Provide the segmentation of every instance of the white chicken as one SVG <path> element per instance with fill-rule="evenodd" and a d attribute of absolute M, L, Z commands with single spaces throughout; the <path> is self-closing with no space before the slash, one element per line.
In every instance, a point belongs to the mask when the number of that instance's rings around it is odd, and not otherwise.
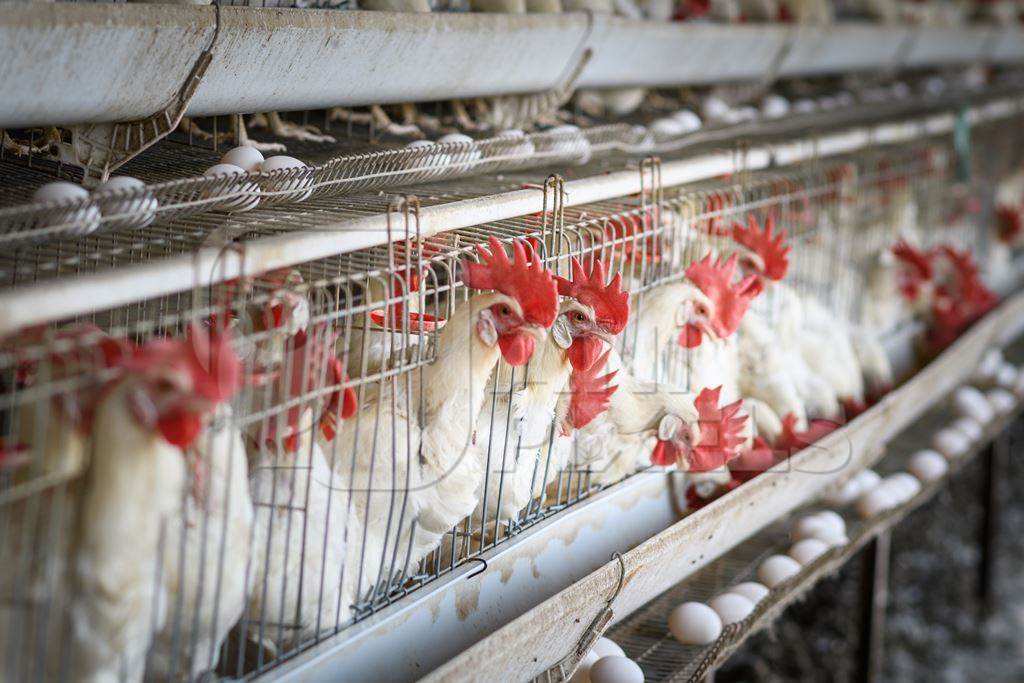
<path fill-rule="evenodd" d="M 0 647 L 8 654 L 0 667 L 0 680 L 57 680 L 61 664 L 38 655 L 66 639 L 67 601 L 72 591 L 68 571 L 73 561 L 72 548 L 94 414 L 104 380 L 101 373 L 130 352 L 129 347 L 108 337 L 92 324 L 75 324 L 51 333 L 44 328 L 31 329 L 4 340 L 2 348 L 12 354 L 19 400 L 13 419 L 13 433 L 0 439 L 0 469 L 8 479 L 2 525 L 5 530 L 0 544 L 6 567 L 0 578 Z"/>
<path fill-rule="evenodd" d="M 191 467 L 191 480 L 180 516 L 168 520 L 162 569 L 167 601 L 167 619 L 154 639 L 146 675 L 157 680 L 193 680 L 216 666 L 224 638 L 241 616 L 246 603 L 246 574 L 249 566 L 253 519 L 253 508 L 249 493 L 246 454 L 240 429 L 235 423 L 231 407 L 225 404 L 220 406 L 186 455 Z"/>
<path fill-rule="evenodd" d="M 208 339 L 205 332 L 193 328 L 189 340 L 150 340 L 132 358 L 122 363 L 125 371 L 96 406 L 89 485 L 83 493 L 79 541 L 75 558 L 76 593 L 71 606 L 71 669 L 79 679 L 99 681 L 141 681 L 153 633 L 164 628 L 168 589 L 161 571 L 161 554 L 174 551 L 164 545 L 162 528 L 179 513 L 188 471 L 183 452 L 195 443 L 211 410 L 231 397 L 238 385 L 240 367 L 227 337 Z"/>
<path fill-rule="evenodd" d="M 351 514 L 350 490 L 342 476 L 332 470 L 321 445 L 332 440 L 339 419 L 349 418 L 356 412 L 356 393 L 346 385 L 340 360 L 334 355 L 334 337 L 322 323 L 292 335 L 284 359 L 273 368 L 269 396 L 271 415 L 248 430 L 251 467 L 249 486 L 256 511 L 248 604 L 242 623 L 250 639 L 273 657 L 351 619 L 358 568 L 347 566 L 347 556 L 361 535 L 356 517 Z"/>
<path fill-rule="evenodd" d="M 578 392 L 572 397 L 568 426 L 576 429 L 571 446 L 573 466 L 591 471 L 591 483 L 599 485 L 612 484 L 646 465 L 674 465 L 687 471 L 700 472 L 715 469 L 738 455 L 744 438 L 740 433 L 749 418 L 738 414 L 741 406 L 738 401 L 719 409 L 718 403 L 722 388 L 706 389 L 696 394 L 681 391 L 661 383 L 640 381 L 622 368 L 621 359 L 612 351 L 607 363 L 600 362 L 596 365 L 618 380 L 618 388 L 611 392 L 601 389 L 601 379 L 589 387 L 589 392 Z"/>
<path fill-rule="evenodd" d="M 501 355 L 510 365 L 520 366 L 531 360 L 537 340 L 543 341 L 558 312 L 557 290 L 553 279 L 536 258 L 531 263 L 521 242 L 514 243 L 512 261 L 495 238 L 490 239 L 490 249 L 478 245 L 481 263 L 464 263 L 463 280 L 468 288 L 496 290 L 477 294 L 455 309 L 437 337 L 437 358 L 405 383 L 382 382 L 361 395 L 358 419 L 346 422 L 338 435 L 336 470 L 349 479 L 355 510 L 363 524 L 367 545 L 381 549 L 383 582 L 408 572 L 425 555 L 440 544 L 442 536 L 475 510 L 485 467 L 475 446 L 474 429 L 485 399 L 485 387 Z M 418 414 L 411 408 L 420 405 Z"/>
<path fill-rule="evenodd" d="M 574 257 L 572 261 L 573 281 L 556 277 L 559 292 L 564 298 L 550 335 L 528 366 L 525 386 L 518 384 L 512 390 L 513 374 L 502 365 L 485 392 L 488 398 L 477 422 L 477 434 L 490 434 L 475 446 L 488 464 L 485 491 L 480 492 L 481 503 L 474 515 L 472 528 L 483 529 L 489 522 L 495 524 L 514 519 L 531 499 L 539 495 L 553 476 L 566 465 L 557 458 L 558 450 L 548 447 L 556 433 L 556 405 L 568 382 L 571 373 L 587 371 L 596 361 L 606 344 L 613 344 L 615 336 L 625 328 L 629 314 L 629 294 L 621 290 L 621 276 L 617 275 L 606 285 L 604 264 L 597 259 L 589 275 Z"/>

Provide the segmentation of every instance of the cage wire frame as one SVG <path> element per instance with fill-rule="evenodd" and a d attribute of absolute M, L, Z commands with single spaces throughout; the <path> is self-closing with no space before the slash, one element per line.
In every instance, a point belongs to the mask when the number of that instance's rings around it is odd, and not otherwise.
<path fill-rule="evenodd" d="M 662 187 L 658 159 L 641 162 L 642 189 L 639 195 L 574 207 L 565 207 L 564 180 L 550 176 L 541 188 L 546 199 L 542 213 L 421 237 L 415 197 L 388 199 L 388 241 L 384 245 L 300 265 L 276 280 L 258 272 L 220 285 L 96 313 L 78 320 L 139 343 L 165 336 L 181 336 L 190 323 L 230 325 L 249 374 L 258 374 L 258 357 L 269 352 L 287 374 L 300 371 L 284 362 L 296 349 L 293 332 L 281 328 L 253 330 L 252 314 L 289 299 L 308 302 L 304 331 L 333 330 L 346 377 L 332 384 L 317 366 L 316 388 L 282 398 L 273 383 L 245 386 L 229 407 L 212 418 L 203 437 L 211 440 L 219 424 L 247 436 L 295 410 L 317 409 L 333 392 L 352 389 L 360 406 L 373 403 L 379 420 L 382 397 L 401 398 L 406 415 L 417 413 L 424 369 L 436 359 L 439 329 L 413 325 L 411 313 L 428 313 L 441 322 L 470 297 L 460 282 L 457 263 L 493 235 L 505 245 L 526 238 L 550 269 L 567 276 L 570 257 L 603 259 L 612 272 L 622 272 L 636 312 L 659 285 L 681 279 L 687 264 L 729 244 L 714 227 L 772 215 L 793 243 L 792 266 L 798 290 L 824 297 L 851 323 L 858 322 L 855 301 L 860 281 L 833 280 L 837 263 L 856 264 L 864 231 L 878 230 L 882 242 L 900 236 L 892 212 L 871 212 L 893 176 L 906 180 L 900 190 L 920 203 L 937 198 L 953 181 L 950 163 L 925 172 L 939 143 L 883 148 L 825 162 L 819 159 L 791 168 L 751 172 L 679 188 Z M 0 619 L 31 628 L 0 630 L 9 668 L 29 680 L 65 671 L 69 660 L 51 655 L 70 635 L 52 632 L 75 600 L 74 591 L 60 590 L 67 579 L 60 555 L 73 553 L 74 539 L 64 523 L 87 486 L 88 457 L 71 469 L 51 469 L 42 457 L 48 426 L 61 419 L 60 398 L 76 391 L 93 391 L 118 377 L 118 370 L 99 367 L 96 351 L 101 332 L 65 339 L 51 326 L 37 339 L 6 340 L 0 354 L 0 410 L 6 443 L 17 444 L 28 435 L 19 431 L 23 414 L 35 413 L 33 451 L 5 461 L 0 474 L 0 545 L 14 549 L 18 567 L 0 594 Z M 208 557 L 218 557 L 190 606 L 183 591 L 168 606 L 170 669 L 176 676 L 196 666 L 234 677 L 254 676 L 510 540 L 527 528 L 599 491 L 586 467 L 549 471 L 550 445 L 530 475 L 541 479 L 540 492 L 512 519 L 464 519 L 445 534 L 446 540 L 412 567 L 401 559 L 406 549 L 384 540 L 385 555 L 374 570 L 361 555 L 356 571 L 378 571 L 346 615 L 335 606 L 320 604 L 311 635 L 289 639 L 281 634 L 296 627 L 282 615 L 250 614 L 248 607 L 221 643 L 202 649 L 194 627 L 205 605 L 213 606 L 212 621 L 231 578 L 225 575 L 226 522 L 208 508 L 188 518 L 190 490 L 183 490 L 179 519 L 162 520 L 160 552 L 174 554 L 184 572 L 185 529 L 190 523 L 203 529 L 198 572 L 206 572 Z M 499 368 L 491 401 L 509 397 L 529 382 L 530 365 L 521 370 Z M 312 453 L 285 467 L 292 495 L 313 485 Z M 305 547 L 310 526 L 308 510 L 286 511 L 286 534 Z M 938 201 L 925 212 L 928 239 L 945 240 L 947 207 Z M 327 486 L 328 502 L 353 514 L 353 494 Z M 959 238 L 980 246 L 983 232 L 966 224 L 952 228 Z M 321 592 L 326 581 L 324 569 L 305 568 L 290 579 L 302 586 L 306 569 Z M 86 354 L 65 378 L 51 359 Z M 253 498 L 253 510 L 287 508 L 292 503 Z M 224 259 L 244 257 L 244 243 L 227 241 Z M 336 447 L 322 454 L 331 472 L 345 456 Z M 241 579 L 248 593 L 257 552 L 253 548 Z M 503 476 L 509 467 L 488 460 L 484 476 Z M 369 458 L 415 457 L 383 447 Z M 521 444 L 510 445 L 507 439 L 491 455 L 517 454 Z M 494 409 L 490 419 L 511 419 L 512 403 L 503 401 L 504 415 Z M 380 341 L 379 363 L 367 355 L 373 339 Z M 632 325 L 620 337 L 621 350 L 628 349 Z M 220 522 L 220 547 L 207 546 Z M 409 489 L 392 492 L 400 508 Z M 256 628 L 255 647 L 246 640 Z M 397 319 L 387 312 L 401 306 Z"/>

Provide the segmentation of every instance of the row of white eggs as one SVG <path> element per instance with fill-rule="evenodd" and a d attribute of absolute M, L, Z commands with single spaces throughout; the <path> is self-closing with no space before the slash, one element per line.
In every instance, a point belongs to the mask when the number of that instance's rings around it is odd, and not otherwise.
<path fill-rule="evenodd" d="M 794 527 L 792 536 L 795 541 L 786 555 L 771 555 L 762 562 L 757 571 L 758 582 L 744 582 L 730 588 L 706 603 L 690 601 L 677 606 L 669 615 L 669 630 L 680 643 L 687 645 L 708 645 L 717 639 L 726 625 L 742 621 L 752 613 L 758 603 L 768 595 L 771 589 L 779 586 L 798 574 L 806 566 L 816 561 L 831 549 L 847 543 L 846 524 L 842 517 L 833 511 L 822 511 L 801 518 Z"/>
<path fill-rule="evenodd" d="M 899 472 L 881 479 L 876 486 L 864 492 L 857 498 L 856 509 L 863 518 L 867 519 L 903 504 L 914 498 L 921 490 L 922 484 L 917 475 L 904 472 Z"/>
<path fill-rule="evenodd" d="M 44 227 L 68 226 L 70 234 L 80 236 L 91 234 L 98 228 L 102 217 L 106 217 L 108 226 L 126 228 L 130 227 L 141 228 L 150 224 L 155 218 L 158 202 L 156 198 L 146 194 L 134 199 L 124 199 L 123 195 L 145 189 L 145 183 L 135 178 L 126 175 L 109 178 L 91 193 L 77 184 L 65 181 L 57 181 L 45 184 L 35 191 L 32 198 L 34 202 L 66 202 L 85 201 L 83 205 L 72 209 L 55 211 L 49 215 Z"/>
<path fill-rule="evenodd" d="M 1000 349 L 992 348 L 983 356 L 971 378 L 971 383 L 983 388 L 1001 388 L 1014 393 L 1020 396 L 1024 396 L 1024 372 L 1006 361 Z"/>
<path fill-rule="evenodd" d="M 253 209 L 259 204 L 262 194 L 266 194 L 276 201 L 298 202 L 308 198 L 312 192 L 312 177 L 301 174 L 283 183 L 278 179 L 264 181 L 262 187 L 256 180 L 241 176 L 248 173 L 269 173 L 282 170 L 307 168 L 306 164 L 293 157 L 282 155 L 265 158 L 259 150 L 249 146 L 240 146 L 232 149 L 223 155 L 219 163 L 212 166 L 203 173 L 205 177 L 228 179 L 239 175 L 237 179 L 223 183 L 211 196 L 238 195 L 232 201 L 222 206 L 225 210 L 241 212 Z"/>
<path fill-rule="evenodd" d="M 931 440 L 933 448 L 949 459 L 961 457 L 977 442 L 984 436 L 985 428 L 998 417 L 1006 415 L 1015 410 L 1024 392 L 1024 386 L 1019 394 L 999 386 L 984 392 L 972 386 L 964 386 L 957 389 L 953 398 L 953 406 L 959 417 L 948 426 L 936 432 Z M 998 372 L 1008 379 L 1002 370 L 1015 369 L 1005 364 Z"/>
<path fill-rule="evenodd" d="M 881 478 L 876 472 L 870 469 L 865 469 L 850 478 L 836 489 L 828 493 L 822 500 L 827 504 L 837 506 L 844 506 L 852 503 L 865 492 L 870 490 L 876 486 Z"/>
<path fill-rule="evenodd" d="M 642 669 L 632 660 L 627 657 L 620 646 L 608 638 L 602 637 L 597 640 L 591 650 L 581 661 L 568 683 L 643 683 L 644 677 Z"/>

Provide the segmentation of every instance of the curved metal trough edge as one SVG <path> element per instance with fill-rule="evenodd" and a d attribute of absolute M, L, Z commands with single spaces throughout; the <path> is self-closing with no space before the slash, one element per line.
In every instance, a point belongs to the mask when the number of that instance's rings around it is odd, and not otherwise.
<path fill-rule="evenodd" d="M 190 104 L 190 116 L 424 101 L 546 91 L 558 86 L 588 47 L 593 54 L 576 84 L 580 87 L 676 86 L 833 73 L 927 68 L 984 61 L 1001 64 L 1024 63 L 1024 31 L 983 26 L 956 28 L 884 27 L 853 22 L 820 27 L 659 23 L 577 13 L 556 15 L 525 14 L 411 13 L 224 7 L 214 57 Z M 0 128 L 125 121 L 147 117 L 160 109 L 181 86 L 200 52 L 207 47 L 215 25 L 214 10 L 209 6 L 90 3 L 14 3 L 0 13 L 0 79 L 6 96 L 0 99 Z"/>
<path fill-rule="evenodd" d="M 988 348 L 1007 344 L 1024 332 L 1024 292 L 1014 294 L 962 336 L 955 344 L 862 416 L 790 459 L 786 470 L 767 473 L 683 519 L 679 518 L 677 477 L 658 472 L 637 475 L 540 524 L 486 557 L 487 570 L 471 564 L 274 669 L 273 676 L 287 681 L 370 680 L 411 680 L 424 676 L 430 681 L 529 680 L 545 671 L 571 651 L 615 590 L 620 573 L 618 562 L 609 560 L 614 552 L 622 552 L 626 568 L 624 586 L 612 605 L 615 619 L 622 618 L 779 518 L 882 457 L 885 444 L 965 380 Z"/>

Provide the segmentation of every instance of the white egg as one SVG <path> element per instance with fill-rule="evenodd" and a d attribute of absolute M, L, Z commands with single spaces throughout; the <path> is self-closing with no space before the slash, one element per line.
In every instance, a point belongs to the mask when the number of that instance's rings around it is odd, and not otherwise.
<path fill-rule="evenodd" d="M 645 679 L 641 667 L 634 661 L 623 656 L 608 656 L 600 659 L 590 667 L 589 678 L 592 683 L 643 683 Z"/>
<path fill-rule="evenodd" d="M 948 470 L 948 464 L 945 459 L 938 453 L 932 450 L 922 450 L 912 455 L 908 461 L 908 470 L 922 482 L 929 483 L 940 479 Z"/>
<path fill-rule="evenodd" d="M 460 172 L 466 172 L 475 168 L 476 164 L 481 158 L 482 154 L 475 140 L 469 136 L 459 133 L 452 133 L 443 136 L 437 140 L 438 144 L 454 146 L 450 153 L 456 170 Z"/>
<path fill-rule="evenodd" d="M 799 519 L 795 524 L 793 528 L 792 536 L 794 540 L 802 540 L 806 538 L 815 538 L 820 533 L 826 530 L 828 526 L 827 522 L 819 518 L 815 515 L 808 515 Z"/>
<path fill-rule="evenodd" d="M 672 118 L 661 118 L 652 123 L 650 129 L 656 140 L 661 141 L 669 140 L 684 135 L 687 131 L 682 123 Z"/>
<path fill-rule="evenodd" d="M 705 98 L 702 104 L 702 115 L 705 120 L 722 120 L 729 115 L 731 108 L 725 101 L 718 97 L 713 95 Z"/>
<path fill-rule="evenodd" d="M 518 157 L 527 158 L 533 156 L 536 150 L 532 140 L 520 129 L 507 129 L 494 136 L 495 143 L 482 145 L 482 150 L 485 156 Z"/>
<path fill-rule="evenodd" d="M 797 542 L 788 551 L 789 556 L 802 565 L 807 565 L 815 561 L 829 550 L 829 546 L 824 542 L 815 538 L 809 538 Z"/>
<path fill-rule="evenodd" d="M 625 656 L 624 652 L 620 646 L 609 638 L 602 637 L 597 640 L 591 650 L 596 654 L 598 658 L 609 656 Z"/>
<path fill-rule="evenodd" d="M 837 507 L 847 505 L 853 502 L 861 492 L 861 488 L 854 476 L 842 483 L 838 488 L 830 489 L 822 498 L 822 502 L 828 505 Z"/>
<path fill-rule="evenodd" d="M 251 179 L 246 176 L 242 168 L 232 164 L 221 163 L 208 168 L 203 175 L 212 179 L 216 179 L 212 187 L 208 187 L 205 191 L 207 197 L 212 198 L 232 196 L 216 207 L 220 209 L 237 212 L 249 211 L 257 206 L 260 200 L 260 191 L 258 185 Z"/>
<path fill-rule="evenodd" d="M 903 99 L 911 95 L 911 90 L 910 86 L 903 82 L 898 82 L 891 86 L 891 94 L 898 99 Z"/>
<path fill-rule="evenodd" d="M 698 130 L 702 127 L 702 122 L 700 117 L 694 112 L 688 109 L 682 109 L 671 114 L 670 118 L 676 121 L 683 126 L 684 132 L 688 133 Z"/>
<path fill-rule="evenodd" d="M 861 517 L 868 519 L 894 507 L 897 505 L 897 501 L 889 491 L 882 485 L 871 490 L 867 491 L 860 496 L 856 503 L 856 508 Z"/>
<path fill-rule="evenodd" d="M 797 113 L 804 114 L 816 112 L 818 108 L 817 103 L 813 100 L 804 98 L 806 99 L 798 99 L 793 105 L 793 110 Z"/>
<path fill-rule="evenodd" d="M 1019 377 L 1019 373 L 1015 367 L 1009 363 L 1005 363 L 999 370 L 995 378 L 995 382 L 999 387 L 1010 391 L 1014 391 L 1017 385 Z"/>
<path fill-rule="evenodd" d="M 769 589 L 764 585 L 760 583 L 752 581 L 748 581 L 736 585 L 728 589 L 729 593 L 740 595 L 746 598 L 756 605 L 769 594 Z"/>
<path fill-rule="evenodd" d="M 277 177 L 260 177 L 260 183 L 264 198 L 273 203 L 298 202 L 307 199 L 312 193 L 313 176 L 306 164 L 295 158 L 283 155 L 268 157 L 259 168 L 264 173 L 286 172 L 291 171 L 287 178 Z"/>
<path fill-rule="evenodd" d="M 33 202 L 58 202 L 62 204 L 70 204 L 84 201 L 85 203 L 75 208 L 55 208 L 48 211 L 43 215 L 37 228 L 38 230 L 52 229 L 52 236 L 81 236 L 90 234 L 99 227 L 101 215 L 98 207 L 92 202 L 88 191 L 73 182 L 57 181 L 43 185 L 35 191 L 32 197 Z"/>
<path fill-rule="evenodd" d="M 932 442 L 933 448 L 949 459 L 960 457 L 966 453 L 970 447 L 970 442 L 966 436 L 960 431 L 949 428 L 939 430 L 933 437 Z"/>
<path fill-rule="evenodd" d="M 983 385 L 988 384 L 994 381 L 1000 369 L 1005 363 L 1004 357 L 1000 348 L 991 348 L 982 357 L 977 366 L 971 378 L 972 382 Z"/>
<path fill-rule="evenodd" d="M 792 577 L 797 575 L 801 570 L 801 566 L 797 561 L 790 557 L 783 555 L 773 555 L 764 560 L 757 570 L 757 574 L 758 578 L 762 583 L 770 588 L 774 588 L 782 584 Z"/>
<path fill-rule="evenodd" d="M 719 120 L 724 123 L 730 125 L 735 125 L 741 123 L 745 120 L 744 115 L 740 109 L 729 109 L 723 113 Z"/>
<path fill-rule="evenodd" d="M 988 390 L 986 397 L 993 410 L 1000 415 L 1005 415 L 1013 411 L 1017 405 L 1017 399 L 1012 393 L 1001 388 Z"/>
<path fill-rule="evenodd" d="M 762 112 L 765 118 L 772 119 L 781 118 L 785 116 L 789 113 L 790 106 L 787 99 L 777 94 L 769 94 L 763 100 L 761 106 Z"/>
<path fill-rule="evenodd" d="M 250 146 L 240 146 L 230 150 L 223 155 L 220 162 L 222 164 L 230 164 L 238 167 L 249 173 L 258 171 L 265 159 L 263 154 L 258 150 Z"/>
<path fill-rule="evenodd" d="M 414 156 L 414 161 L 410 162 L 410 167 L 415 169 L 416 179 L 435 177 L 443 174 L 450 165 L 451 158 L 449 154 L 443 152 L 433 141 L 425 140 L 416 140 L 406 144 L 405 149 L 418 150 L 426 150 Z"/>
<path fill-rule="evenodd" d="M 886 478 L 896 485 L 902 493 L 904 501 L 914 498 L 921 490 L 921 482 L 909 472 L 898 472 Z"/>
<path fill-rule="evenodd" d="M 573 676 L 569 679 L 569 683 L 590 683 L 590 678 L 589 673 L 592 666 L 599 658 L 592 648 L 581 660 Z"/>
<path fill-rule="evenodd" d="M 824 542 L 831 547 L 837 547 L 845 545 L 849 543 L 849 539 L 845 533 L 840 533 L 830 528 L 826 527 L 814 537 Z"/>
<path fill-rule="evenodd" d="M 721 619 L 713 609 L 704 603 L 696 602 L 686 602 L 673 609 L 669 616 L 668 623 L 669 629 L 673 636 L 681 643 L 687 645 L 706 645 L 715 641 L 721 633 L 723 625 Z"/>
<path fill-rule="evenodd" d="M 755 603 L 744 596 L 730 592 L 726 592 L 710 600 L 708 604 L 719 616 L 723 624 L 727 625 L 733 623 L 739 622 L 749 616 L 754 609 Z"/>
<path fill-rule="evenodd" d="M 962 386 L 955 391 L 953 400 L 955 409 L 958 414 L 972 418 L 982 425 L 986 425 L 994 419 L 995 414 L 984 394 L 972 386 Z"/>
<path fill-rule="evenodd" d="M 761 118 L 761 114 L 759 110 L 752 106 L 745 106 L 740 108 L 736 111 L 743 121 L 755 121 Z"/>
<path fill-rule="evenodd" d="M 567 124 L 554 127 L 535 137 L 535 143 L 538 153 L 551 157 L 567 157 L 571 160 L 578 163 L 584 163 L 590 159 L 592 153 L 589 140 L 577 126 Z"/>
<path fill-rule="evenodd" d="M 948 426 L 952 429 L 959 431 L 972 442 L 978 441 L 982 436 L 984 432 L 982 426 L 976 421 L 968 417 L 959 417 Z"/>
<path fill-rule="evenodd" d="M 825 522 L 828 527 L 836 533 L 841 534 L 845 534 L 846 530 L 846 523 L 842 516 L 836 512 L 831 510 L 824 510 L 812 515 Z"/>
<path fill-rule="evenodd" d="M 878 473 L 871 469 L 864 469 L 855 476 L 854 479 L 860 488 L 860 493 L 862 493 L 873 488 L 879 484 L 881 480 L 881 477 Z"/>
<path fill-rule="evenodd" d="M 139 179 L 127 176 L 118 176 L 110 178 L 95 189 L 96 201 L 104 217 L 119 216 L 109 224 L 122 228 L 142 228 L 148 226 L 155 218 L 159 201 L 147 191 L 145 183 Z M 103 197 L 105 193 L 113 196 Z M 133 195 L 127 199 L 125 195 Z"/>

